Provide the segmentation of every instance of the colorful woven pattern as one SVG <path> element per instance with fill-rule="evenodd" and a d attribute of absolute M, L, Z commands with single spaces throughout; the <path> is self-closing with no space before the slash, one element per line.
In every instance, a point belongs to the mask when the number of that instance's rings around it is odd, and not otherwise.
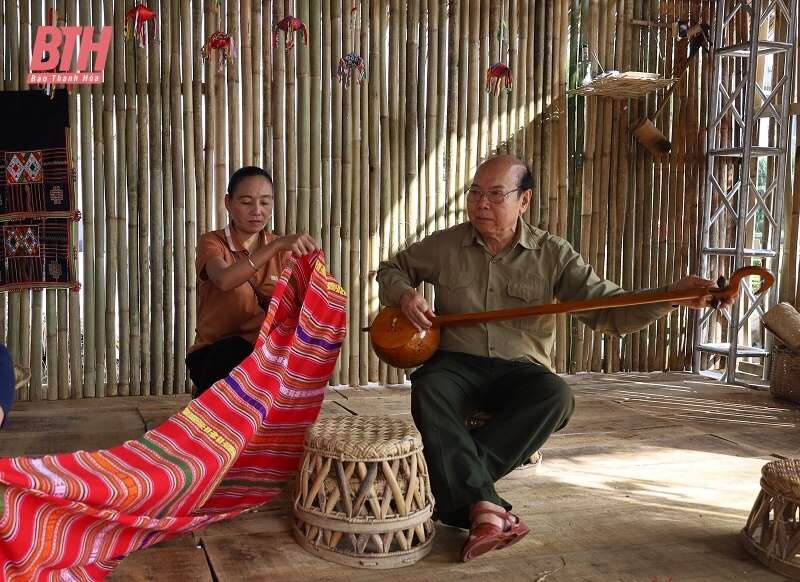
<path fill-rule="evenodd" d="M 75 265 L 77 257 L 75 245 L 76 223 L 80 215 L 76 208 L 69 154 L 69 118 L 66 91 L 58 89 L 52 99 L 40 91 L 0 91 L 0 173 L 0 225 L 3 244 L 0 254 L 0 291 L 49 288 L 78 288 Z"/>
<path fill-rule="evenodd" d="M 108 450 L 0 460 L 0 579 L 9 582 L 21 580 L 102 580 L 128 553 L 236 514 L 270 500 L 295 471 L 302 453 L 305 428 L 315 421 L 344 336 L 346 295 L 326 270 L 322 252 L 292 261 L 277 286 L 254 353 L 226 377 L 159 427 L 134 440 Z"/>

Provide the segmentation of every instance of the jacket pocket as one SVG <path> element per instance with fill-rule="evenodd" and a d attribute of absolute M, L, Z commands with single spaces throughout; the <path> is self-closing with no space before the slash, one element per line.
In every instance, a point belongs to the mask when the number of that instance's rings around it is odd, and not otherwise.
<path fill-rule="evenodd" d="M 473 273 L 462 268 L 443 269 L 438 276 L 436 288 L 436 311 L 444 313 L 458 313 L 480 311 L 481 307 L 475 304 L 476 290 L 470 288 L 474 285 L 475 277 Z"/>
<path fill-rule="evenodd" d="M 545 280 L 534 277 L 526 277 L 522 278 L 514 278 L 509 281 L 507 290 L 510 301 L 509 307 L 518 307 L 549 304 L 553 302 L 552 291 Z M 532 316 L 510 320 L 511 325 L 520 329 L 532 331 L 541 331 L 553 328 L 554 322 L 554 315 L 544 315 L 540 316 Z"/>

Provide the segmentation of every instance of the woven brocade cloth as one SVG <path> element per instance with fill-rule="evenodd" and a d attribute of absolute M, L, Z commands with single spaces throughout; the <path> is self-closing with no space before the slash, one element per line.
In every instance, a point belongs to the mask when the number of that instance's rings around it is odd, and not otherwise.
<path fill-rule="evenodd" d="M 75 233 L 80 214 L 76 208 L 69 148 L 69 118 L 66 91 L 56 90 L 52 99 L 40 91 L 0 91 L 0 224 L 0 291 L 16 291 L 24 289 L 60 288 L 77 289 Z"/>
<path fill-rule="evenodd" d="M 346 296 L 339 284 L 327 273 L 322 252 L 291 260 L 277 285 L 254 352 L 222 380 L 160 426 L 114 448 L 93 452 L 82 451 L 35 458 L 0 458 L 0 579 L 8 582 L 26 580 L 68 581 L 102 580 L 129 553 L 235 515 L 271 500 L 295 471 L 302 454 L 305 429 L 315 421 L 345 333 Z"/>

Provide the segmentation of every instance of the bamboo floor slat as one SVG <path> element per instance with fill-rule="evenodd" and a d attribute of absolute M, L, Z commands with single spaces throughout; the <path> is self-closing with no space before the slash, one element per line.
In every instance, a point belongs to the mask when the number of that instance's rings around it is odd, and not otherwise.
<path fill-rule="evenodd" d="M 566 377 L 576 393 L 576 411 L 568 426 L 545 444 L 543 465 L 535 476 L 502 480 L 497 488 L 533 529 L 522 542 L 462 565 L 457 559 L 466 532 L 438 525 L 431 554 L 411 566 L 377 572 L 330 563 L 310 555 L 295 542 L 291 533 L 291 487 L 263 508 L 127 557 L 108 579 L 114 582 L 167 580 L 229 582 L 275 580 L 444 580 L 501 577 L 514 580 L 581 581 L 682 581 L 781 580 L 785 579 L 749 558 L 738 537 L 758 492 L 761 467 L 775 454 L 800 457 L 800 406 L 774 399 L 766 392 L 726 385 L 686 373 L 581 374 Z M 17 404 L 0 436 L 0 455 L 36 454 L 73 449 L 111 446 L 157 425 L 188 402 L 188 395 L 153 397 L 121 397 Z M 321 415 L 364 414 L 410 417 L 408 386 L 330 389 Z"/>

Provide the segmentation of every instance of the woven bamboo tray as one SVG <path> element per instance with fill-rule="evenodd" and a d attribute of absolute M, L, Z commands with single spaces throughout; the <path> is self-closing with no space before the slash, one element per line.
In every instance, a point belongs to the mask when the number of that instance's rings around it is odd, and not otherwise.
<path fill-rule="evenodd" d="M 785 347 L 781 346 L 774 348 L 772 355 L 771 362 L 770 391 L 773 396 L 793 401 L 800 404 L 800 350 L 791 350 Z"/>
<path fill-rule="evenodd" d="M 597 77 L 590 82 L 567 92 L 569 94 L 580 94 L 588 96 L 601 96 L 616 99 L 623 99 L 640 98 L 654 91 L 667 88 L 675 82 L 674 78 L 663 78 L 655 74 L 632 71 L 624 73 Z"/>

